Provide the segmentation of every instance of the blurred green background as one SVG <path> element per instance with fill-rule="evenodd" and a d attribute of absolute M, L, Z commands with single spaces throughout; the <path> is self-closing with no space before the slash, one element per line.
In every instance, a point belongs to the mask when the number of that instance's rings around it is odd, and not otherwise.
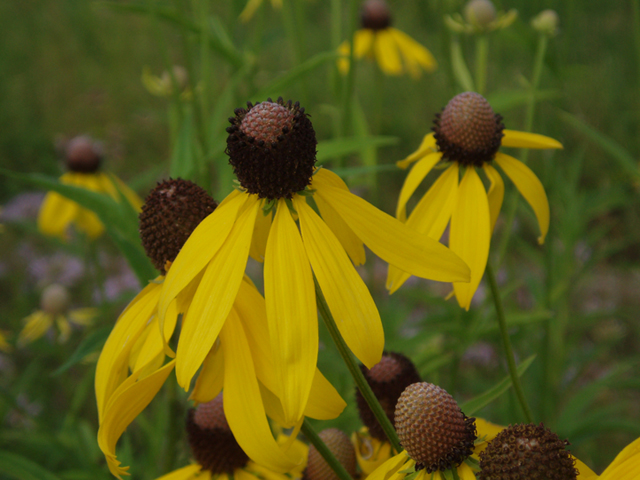
<path fill-rule="evenodd" d="M 599 472 L 623 446 L 640 435 L 640 379 L 637 374 L 640 357 L 640 175 L 638 168 L 640 117 L 640 9 L 638 0 L 607 2 L 595 0 L 496 0 L 498 10 L 516 9 L 519 17 L 511 27 L 489 34 L 487 97 L 510 129 L 523 129 L 538 36 L 529 21 L 543 9 L 556 9 L 560 19 L 558 35 L 548 40 L 532 131 L 556 138 L 565 145 L 562 153 L 530 152 L 529 164 L 545 185 L 552 211 L 551 231 L 543 249 L 535 244 L 537 228 L 530 210 L 521 200 L 505 258 L 497 259 L 506 221 L 499 221 L 492 243 L 492 258 L 501 262 L 498 270 L 519 362 L 537 352 L 538 358 L 522 379 L 537 417 L 573 443 L 572 452 Z M 167 113 L 170 99 L 150 95 L 141 81 L 144 66 L 159 76 L 168 63 L 187 66 L 194 86 L 205 78 L 213 109 L 239 69 L 212 48 L 208 68 L 202 63 L 200 37 L 182 26 L 126 9 L 132 2 L 93 2 L 80 0 L 0 1 L 0 167 L 18 172 L 59 175 L 63 168 L 55 144 L 83 133 L 105 142 L 106 166 L 144 196 L 156 181 L 169 175 L 173 144 Z M 89 336 L 108 328 L 138 288 L 113 245 L 104 238 L 98 245 L 102 275 L 85 266 L 69 283 L 75 301 L 84 306 L 95 303 L 101 308 L 98 324 L 61 347 L 49 339 L 0 355 L 0 449 L 30 459 L 59 478 L 110 478 L 95 442 L 96 418 L 92 379 L 95 359 L 75 364 L 57 376 L 51 376 Z M 416 149 L 437 113 L 459 90 L 449 56 L 452 37 L 442 17 L 462 11 L 463 2 L 454 0 L 390 1 L 395 26 L 429 48 L 439 63 L 438 71 L 415 80 L 407 76 L 383 77 L 373 62 L 360 62 L 353 91 L 364 113 L 370 134 L 396 137 L 392 145 L 377 149 L 377 163 L 390 166 L 372 182 L 370 170 L 345 176 L 354 190 L 388 213 L 393 213 L 405 172 L 390 167 Z M 373 261 L 362 271 L 385 321 L 389 349 L 402 350 L 416 360 L 425 379 L 442 385 L 463 402 L 483 392 L 507 374 L 487 288 L 467 314 L 443 299 L 448 287 L 416 280 L 391 297 L 384 290 L 385 267 Z M 248 24 L 237 21 L 244 1 L 213 2 L 206 7 L 250 69 L 230 95 L 227 117 L 259 91 L 296 65 L 296 55 L 305 59 L 333 49 L 328 1 L 299 1 L 304 37 L 293 46 L 280 13 L 266 2 Z M 33 223 L 38 200 L 25 197 L 32 187 L 0 175 L 0 205 L 5 205 L 4 230 L 0 237 L 0 328 L 11 337 L 21 328 L 21 320 L 36 308 L 45 282 L 60 280 L 58 272 L 43 280 L 41 263 L 63 254 L 61 271 L 86 260 L 83 251 L 39 236 Z M 341 109 L 332 62 L 322 62 L 319 67 L 274 94 L 300 101 L 312 119 L 319 141 L 334 139 L 336 111 Z M 166 404 L 158 403 L 128 430 L 121 450 L 125 462 L 131 462 L 136 478 L 153 478 L 161 473 L 156 457 L 166 448 L 155 433 L 171 422 Z M 476 414 L 502 424 L 522 420 L 510 392 Z M 321 353 L 321 366 L 350 399 L 352 387 L 332 355 Z M 197 22 L 203 1 L 136 2 L 174 9 Z M 93 284 L 82 279 L 96 277 L 113 282 L 113 293 L 97 301 Z M 474 36 L 460 36 L 467 62 L 473 67 Z M 360 155 L 347 155 L 339 162 L 328 160 L 325 166 L 360 166 Z M 348 428 L 358 427 L 353 406 L 335 424 Z M 346 3 L 340 10 L 344 40 L 348 23 Z M 226 160 L 221 148 L 211 158 L 222 169 Z M 218 199 L 229 190 L 214 178 Z M 180 457 L 185 463 L 188 455 L 182 446 Z M 513 187 L 507 182 L 507 203 Z"/>

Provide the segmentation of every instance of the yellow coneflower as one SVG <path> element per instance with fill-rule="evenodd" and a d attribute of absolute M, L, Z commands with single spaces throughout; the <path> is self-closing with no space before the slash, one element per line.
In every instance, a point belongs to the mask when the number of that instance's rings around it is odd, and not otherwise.
<path fill-rule="evenodd" d="M 467 281 L 469 269 L 456 255 L 426 235 L 416 234 L 400 222 L 351 193 L 339 177 L 323 168 L 315 169 L 316 137 L 308 116 L 299 105 L 279 99 L 237 109 L 228 129 L 227 152 L 240 184 L 196 229 L 186 242 L 167 275 L 160 299 L 159 316 L 163 319 L 174 299 L 187 289 L 193 291 L 176 351 L 176 373 L 179 384 L 186 389 L 218 338 L 240 288 L 249 255 L 264 262 L 264 286 L 269 337 L 274 370 L 277 381 L 277 395 L 282 402 L 284 425 L 289 427 L 299 421 L 308 402 L 318 355 L 318 328 L 314 275 L 346 344 L 365 365 L 372 366 L 381 359 L 384 337 L 380 316 L 367 288 L 353 266 L 364 262 L 363 242 L 376 254 L 390 263 L 423 277 L 444 281 Z M 312 198 L 322 217 L 306 202 Z"/>
<path fill-rule="evenodd" d="M 102 150 L 100 144 L 85 136 L 78 136 L 69 141 L 66 147 L 66 166 L 68 171 L 60 177 L 60 182 L 111 196 L 117 200 L 121 199 L 118 189 L 136 210 L 140 209 L 142 203 L 139 197 L 129 187 L 116 177 L 99 171 L 102 160 Z M 45 197 L 38 215 L 38 228 L 43 234 L 66 239 L 68 226 L 72 225 L 92 239 L 99 237 L 104 231 L 104 226 L 95 213 L 68 199 L 56 192 L 49 192 Z"/>
<path fill-rule="evenodd" d="M 70 309 L 70 298 L 68 290 L 64 286 L 57 284 L 51 284 L 42 291 L 40 309 L 31 314 L 23 320 L 25 324 L 18 337 L 17 346 L 23 346 L 40 338 L 56 324 L 58 331 L 57 340 L 61 343 L 66 342 L 71 334 L 72 325 L 85 326 L 90 325 L 97 314 L 97 309 L 91 308 Z"/>
<path fill-rule="evenodd" d="M 437 63 L 430 51 L 402 31 L 392 27 L 391 15 L 387 3 L 383 0 L 368 0 L 363 3 L 361 16 L 362 28 L 354 33 L 354 58 L 359 59 L 364 57 L 375 58 L 381 70 L 388 75 L 401 75 L 407 72 L 414 78 L 419 78 L 423 70 L 427 72 L 433 72 L 437 67 Z M 338 62 L 338 66 L 341 72 L 346 74 L 349 67 L 348 59 L 350 52 L 350 43 L 346 41 L 339 46 L 339 53 L 343 56 Z"/>
<path fill-rule="evenodd" d="M 418 150 L 397 164 L 401 168 L 407 168 L 411 163 L 417 162 L 407 176 L 401 191 L 396 212 L 396 217 L 417 231 L 439 239 L 450 221 L 449 247 L 471 267 L 471 282 L 453 284 L 455 295 L 460 306 L 468 310 L 473 296 L 483 276 L 488 259 L 490 240 L 504 198 L 504 181 L 492 164 L 496 163 L 512 181 L 534 211 L 541 231 L 538 241 L 542 244 L 548 231 L 550 215 L 546 193 L 539 179 L 525 164 L 507 154 L 498 151 L 500 147 L 551 149 L 563 148 L 559 142 L 546 136 L 504 129 L 501 116 L 494 113 L 486 99 L 477 93 L 467 92 L 455 96 L 435 119 L 434 133 L 426 135 Z M 407 220 L 406 204 L 421 182 L 441 160 L 446 168 L 414 208 Z M 386 286 L 392 292 L 398 289 L 410 275 L 391 265 Z M 478 172 L 481 168 L 491 185 L 487 193 Z"/>
<path fill-rule="evenodd" d="M 148 196 L 141 215 L 141 233 L 143 246 L 161 275 L 144 288 L 120 316 L 101 353 L 96 370 L 95 387 L 99 417 L 98 443 L 106 458 L 110 471 L 119 478 L 130 468 L 121 466 L 116 454 L 116 443 L 126 428 L 154 398 L 173 369 L 176 360 L 164 364 L 167 356 L 176 356 L 168 344 L 176 327 L 179 313 L 187 314 L 194 289 L 188 289 L 173 302 L 161 323 L 157 314 L 158 302 L 166 273 L 171 271 L 171 264 L 193 230 L 218 205 L 199 186 L 185 180 L 172 180 L 159 184 Z M 300 460 L 292 456 L 277 444 L 272 434 L 265 414 L 278 421 L 282 419 L 269 344 L 264 342 L 269 336 L 264 299 L 248 278 L 244 277 L 218 340 L 206 355 L 191 397 L 196 402 L 208 402 L 223 389 L 228 400 L 225 409 L 230 427 L 238 442 L 250 457 L 273 470 L 287 471 Z M 317 369 L 313 374 L 313 396 L 306 406 L 304 414 L 317 419 L 328 419 L 337 417 L 345 406 L 344 401 Z M 183 330 L 190 320 L 187 316 L 181 325 Z"/>

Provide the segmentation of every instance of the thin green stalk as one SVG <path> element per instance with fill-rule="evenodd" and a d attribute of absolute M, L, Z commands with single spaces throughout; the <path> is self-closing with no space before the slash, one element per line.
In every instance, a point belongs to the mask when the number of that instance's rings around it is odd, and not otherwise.
<path fill-rule="evenodd" d="M 486 88 L 488 52 L 488 36 L 485 34 L 480 34 L 476 37 L 475 52 L 475 68 L 476 76 L 475 81 L 477 93 L 484 95 L 485 89 Z"/>
<path fill-rule="evenodd" d="M 636 54 L 636 64 L 638 68 L 638 76 L 640 81 L 640 0 L 632 0 L 631 3 L 632 8 L 633 24 L 633 31 Z"/>
<path fill-rule="evenodd" d="M 162 471 L 166 472 L 171 471 L 175 468 L 177 450 L 176 446 L 179 441 L 180 430 L 178 424 L 181 420 L 183 416 L 183 408 L 178 398 L 178 384 L 175 382 L 167 382 L 166 395 L 166 401 L 169 409 L 168 420 L 168 427 L 165 435 L 164 452 L 162 459 L 163 466 Z"/>
<path fill-rule="evenodd" d="M 314 430 L 306 418 L 304 419 L 301 429 L 302 432 L 310 442 L 318 451 L 327 463 L 341 480 L 353 480 L 351 476 L 347 471 L 343 465 L 339 462 L 331 451 Z"/>
<path fill-rule="evenodd" d="M 302 8 L 297 0 L 284 0 L 283 5 L 283 20 L 286 33 L 294 55 L 294 63 L 296 66 L 301 64 L 305 58 L 305 36 L 304 16 L 299 9 Z M 299 79 L 299 84 L 301 91 L 301 101 L 308 101 L 306 77 Z"/>
<path fill-rule="evenodd" d="M 454 77 L 457 82 L 464 91 L 476 91 L 473 79 L 465 61 L 458 35 L 452 35 L 451 38 L 450 48 L 451 60 L 451 65 Z"/>
<path fill-rule="evenodd" d="M 398 452 L 403 451 L 396 432 L 370 387 L 355 360 L 349 348 L 346 344 L 340 333 L 319 285 L 314 277 L 316 296 L 318 308 L 328 330 L 356 385 L 377 419 L 384 431 L 392 447 Z"/>
<path fill-rule="evenodd" d="M 517 371 L 515 360 L 507 328 L 506 320 L 502 301 L 494 272 L 490 264 L 487 264 L 486 269 L 487 278 L 489 282 L 493 297 L 500 331 L 508 367 L 509 372 L 516 395 L 526 418 L 527 423 L 533 423 L 533 417 L 525 396 L 522 387 Z"/>
<path fill-rule="evenodd" d="M 340 125 L 340 132 L 343 137 L 346 134 L 351 121 L 352 111 L 352 97 L 355 83 L 356 67 L 354 59 L 354 49 L 355 33 L 357 29 L 359 3 L 354 0 L 349 0 L 349 32 L 350 46 L 348 63 L 349 67 L 342 96 L 341 103 L 343 107 Z M 342 166 L 340 161 L 338 168 Z"/>
<path fill-rule="evenodd" d="M 541 33 L 538 38 L 531 84 L 530 85 L 530 93 L 526 108 L 524 131 L 530 133 L 533 127 L 536 103 L 536 97 L 544 64 L 544 60 L 548 43 L 548 38 L 546 34 Z M 510 200 L 506 202 L 507 208 L 507 219 L 505 225 L 504 234 L 501 239 L 498 249 L 498 260 L 497 264 L 500 265 L 504 259 L 512 231 L 519 202 L 519 197 L 518 192 L 513 191 L 510 196 Z M 521 149 L 519 156 L 519 160 L 526 164 L 528 160 L 529 149 Z"/>

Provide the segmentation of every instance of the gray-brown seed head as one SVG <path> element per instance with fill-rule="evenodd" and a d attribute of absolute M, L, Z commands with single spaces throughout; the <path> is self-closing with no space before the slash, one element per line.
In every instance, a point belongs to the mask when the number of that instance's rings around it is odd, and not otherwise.
<path fill-rule="evenodd" d="M 167 262 L 173 262 L 184 244 L 201 221 L 214 211 L 218 203 L 208 195 L 206 191 L 194 183 L 187 180 L 178 179 L 174 180 L 170 179 L 160 183 L 148 194 L 139 216 L 141 241 L 147 255 L 151 259 L 154 265 L 162 274 L 166 274 L 166 269 Z"/>
<path fill-rule="evenodd" d="M 362 28 L 376 31 L 385 29 L 391 26 L 392 20 L 391 13 L 388 5 L 385 0 L 367 0 L 362 4 L 361 13 L 361 22 Z"/>
<path fill-rule="evenodd" d="M 421 380 L 418 371 L 409 358 L 399 353 L 393 352 L 384 352 L 381 361 L 370 369 L 362 365 L 360 367 L 367 381 L 390 421 L 393 425 L 396 405 L 398 399 L 406 387 Z M 365 426 L 367 426 L 371 436 L 385 442 L 387 438 L 384 431 L 359 390 L 356 388 L 356 400 L 360 417 Z"/>
<path fill-rule="evenodd" d="M 241 108 L 235 109 L 235 116 L 229 119 L 231 126 L 226 129 L 228 133 L 226 153 L 241 186 L 248 192 L 270 200 L 290 197 L 310 185 L 316 159 L 316 147 L 317 143 L 314 129 L 308 116 L 298 103 L 285 102 L 280 97 L 275 103 L 271 99 L 255 105 L 248 103 L 248 109 Z"/>
<path fill-rule="evenodd" d="M 345 468 L 352 478 L 355 478 L 356 472 L 356 457 L 354 448 L 348 436 L 340 430 L 335 428 L 331 428 L 321 431 L 318 435 L 337 459 Z M 312 444 L 309 449 L 307 466 L 304 473 L 303 480 L 339 480 L 339 478 L 332 468 L 327 463 L 315 447 Z"/>
<path fill-rule="evenodd" d="M 575 461 L 566 448 L 569 442 L 560 438 L 543 425 L 525 424 L 519 424 L 508 427 L 497 435 L 480 455 L 480 464 L 481 470 L 478 474 L 478 480 L 518 480 L 522 479 L 541 480 L 576 480 L 578 473 L 575 467 Z"/>
<path fill-rule="evenodd" d="M 202 467 L 215 474 L 232 473 L 238 468 L 244 467 L 249 459 L 235 439 L 228 425 L 224 412 L 222 394 L 219 394 L 215 399 L 199 405 L 194 409 L 189 410 L 186 425 L 187 434 L 194 458 Z"/>
<path fill-rule="evenodd" d="M 451 395 L 443 389 L 430 383 L 422 382 L 410 385 L 401 395 L 395 410 L 395 427 L 402 445 L 410 457 L 416 461 L 416 469 L 425 468 L 428 473 L 438 470 L 445 470 L 451 467 L 456 467 L 472 454 L 474 443 L 477 437 L 474 418 L 469 418 L 464 415 Z"/>
<path fill-rule="evenodd" d="M 102 145 L 88 136 L 82 135 L 73 138 L 67 142 L 65 149 L 65 159 L 67 170 L 80 173 L 95 173 L 99 169 L 103 156 Z"/>
<path fill-rule="evenodd" d="M 486 99 L 481 95 L 474 92 L 464 92 L 454 97 L 446 106 L 441 113 L 436 115 L 433 130 L 438 148 L 442 153 L 445 159 L 458 162 L 463 165 L 480 167 L 493 159 L 500 146 L 504 127 L 501 116 L 495 113 Z"/>

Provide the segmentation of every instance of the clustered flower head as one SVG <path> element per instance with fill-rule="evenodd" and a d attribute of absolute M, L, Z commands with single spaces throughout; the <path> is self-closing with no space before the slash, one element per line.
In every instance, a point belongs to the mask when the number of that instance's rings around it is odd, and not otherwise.
<path fill-rule="evenodd" d="M 471 270 L 471 281 L 467 283 L 456 282 L 452 285 L 459 306 L 468 310 L 485 270 L 489 253 L 490 239 L 498 218 L 504 197 L 504 183 L 496 165 L 508 176 L 532 208 L 540 230 L 539 243 L 543 243 L 549 228 L 549 206 L 544 187 L 533 171 L 522 162 L 500 151 L 500 147 L 551 149 L 563 148 L 559 142 L 546 136 L 504 129 L 501 115 L 495 113 L 486 99 L 476 92 L 465 92 L 455 96 L 435 117 L 433 132 L 425 136 L 418 150 L 397 164 L 401 169 L 416 163 L 406 178 L 399 197 L 396 216 L 417 231 L 439 240 L 449 224 L 449 247 L 467 263 Z M 406 204 L 423 180 L 441 162 L 445 169 L 407 217 Z M 390 265 L 386 287 L 394 292 L 408 279 L 410 275 Z M 479 171 L 485 175 L 490 184 L 489 191 L 485 190 Z"/>
<path fill-rule="evenodd" d="M 452 15 L 446 15 L 444 19 L 445 23 L 450 30 L 457 33 L 472 34 L 482 34 L 509 27 L 517 18 L 517 11 L 513 9 L 506 12 L 497 12 L 493 3 L 489 0 L 471 0 L 465 4 L 463 15 L 456 13 Z"/>
<path fill-rule="evenodd" d="M 431 72 L 437 68 L 437 63 L 431 52 L 408 35 L 392 26 L 392 16 L 386 0 L 367 0 L 362 3 L 361 14 L 361 28 L 355 32 L 353 40 L 354 44 L 353 58 L 358 59 L 365 57 L 376 60 L 380 68 L 385 74 L 394 76 L 409 73 L 415 80 L 421 76 L 422 71 Z M 338 50 L 342 57 L 338 62 L 339 69 L 344 75 L 349 71 L 350 41 L 345 41 L 340 46 Z"/>

